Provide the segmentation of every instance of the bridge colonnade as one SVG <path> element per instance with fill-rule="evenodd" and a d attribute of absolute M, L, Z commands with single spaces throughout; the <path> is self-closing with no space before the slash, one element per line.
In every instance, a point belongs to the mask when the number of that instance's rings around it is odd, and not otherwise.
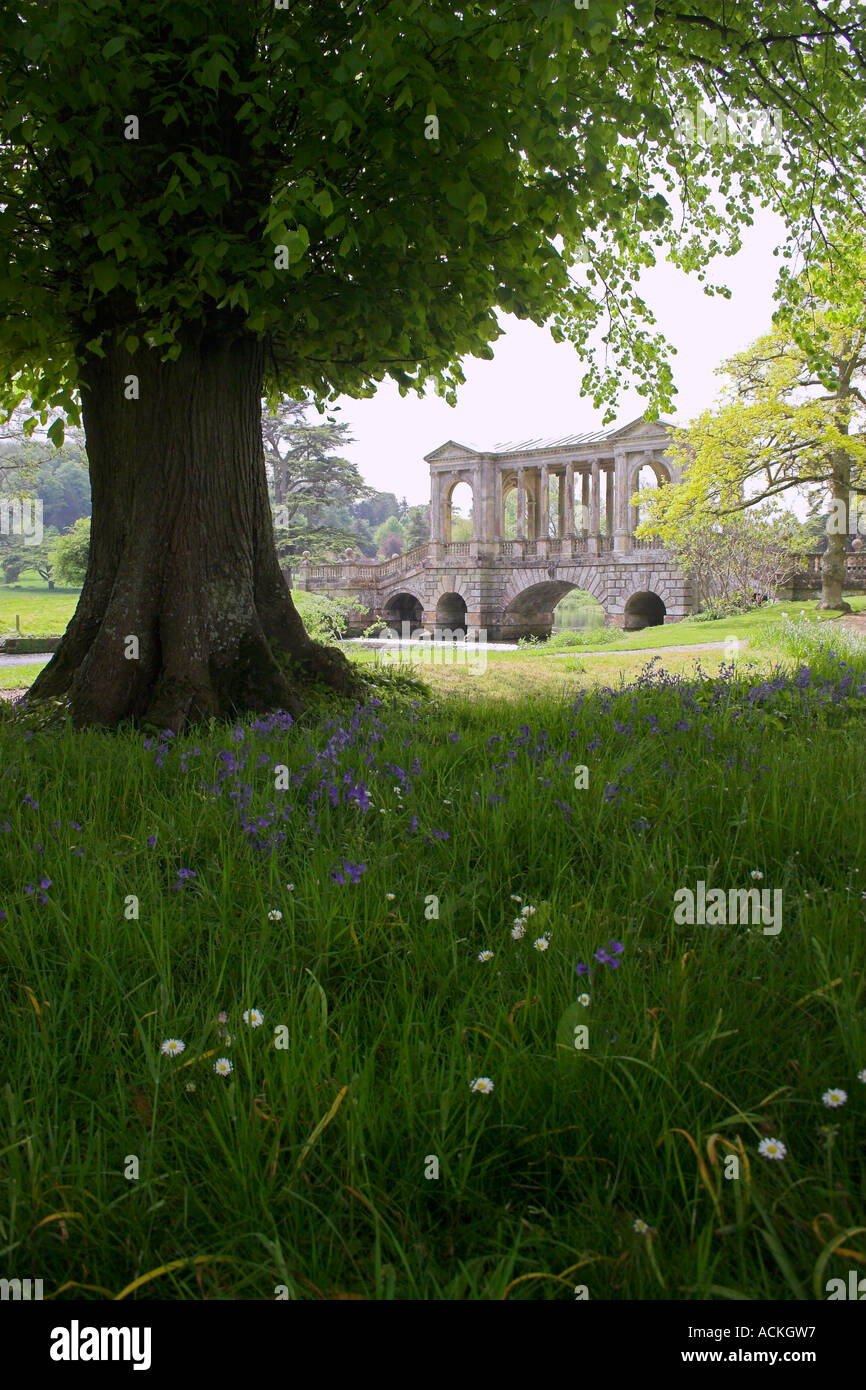
<path fill-rule="evenodd" d="M 451 546 L 451 500 L 456 486 L 467 483 L 472 492 L 472 536 L 466 553 L 478 558 L 493 544 L 500 553 L 520 555 L 556 555 L 627 553 L 645 547 L 633 536 L 638 524 L 638 508 L 629 500 L 637 490 L 639 469 L 648 464 L 660 484 L 676 480 L 676 470 L 664 459 L 662 449 L 637 441 L 630 447 L 616 447 L 605 453 L 559 445 L 548 449 L 476 454 L 452 442 L 427 457 L 431 474 L 431 540 L 433 558 L 442 553 L 441 547 Z M 516 535 L 506 536 L 505 503 L 511 490 L 517 493 Z"/>
<path fill-rule="evenodd" d="M 602 605 L 608 623 L 628 628 L 677 621 L 694 611 L 695 599 L 690 582 L 658 540 L 637 538 L 638 510 L 631 502 L 642 466 L 650 465 L 658 484 L 679 481 L 678 467 L 668 455 L 671 424 L 638 420 L 622 428 L 550 441 L 531 440 L 482 452 L 450 440 L 425 457 L 431 478 L 431 542 L 381 563 L 349 561 L 314 566 L 303 562 L 298 576 L 301 587 L 356 594 L 360 629 L 379 614 L 398 629 L 404 620 L 412 627 L 485 630 L 492 640 L 549 633 L 556 604 L 574 588 L 590 593 Z M 456 486 L 469 485 L 473 499 L 471 539 L 455 542 L 451 536 L 451 501 Z M 506 505 L 510 492 L 516 491 L 517 534 L 506 535 Z"/>

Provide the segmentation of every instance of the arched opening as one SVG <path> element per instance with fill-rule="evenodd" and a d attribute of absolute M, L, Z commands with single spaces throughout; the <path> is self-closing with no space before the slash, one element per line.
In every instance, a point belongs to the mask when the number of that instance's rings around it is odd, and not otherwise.
<path fill-rule="evenodd" d="M 663 624 L 666 610 L 663 600 L 656 594 L 650 591 L 641 591 L 631 596 L 626 603 L 624 612 L 625 618 L 624 631 L 634 631 Z"/>
<path fill-rule="evenodd" d="M 517 538 L 517 508 L 518 492 L 516 479 L 513 478 L 503 484 L 503 504 L 502 537 L 508 540 L 513 540 Z"/>
<path fill-rule="evenodd" d="M 468 541 L 472 539 L 473 496 L 471 484 L 460 480 L 452 486 L 448 495 L 445 510 L 445 542 Z"/>
<path fill-rule="evenodd" d="M 437 628 L 449 629 L 454 635 L 465 635 L 467 606 L 463 598 L 458 593 L 450 592 L 442 595 L 437 602 L 436 613 L 436 624 Z"/>
<path fill-rule="evenodd" d="M 402 635 L 402 624 L 406 621 L 410 626 L 410 632 L 422 624 L 423 616 L 423 607 L 420 601 L 413 595 L 409 593 L 398 593 L 388 600 L 383 610 L 383 617 L 385 621 Z"/>
<path fill-rule="evenodd" d="M 554 606 L 552 632 L 583 632 L 605 627 L 605 609 L 594 596 L 587 592 L 579 589 L 572 589 Z"/>
<path fill-rule="evenodd" d="M 564 599 L 577 591 L 575 586 L 565 581 L 552 580 L 529 586 L 520 592 L 507 607 L 504 614 L 503 634 L 509 640 L 530 636 L 543 637 L 549 636 L 554 625 L 556 609 Z M 583 594 L 584 602 L 596 603 L 590 594 Z M 603 622 L 604 611 L 600 604 L 595 604 Z"/>
<path fill-rule="evenodd" d="M 656 462 L 648 462 L 641 465 L 634 474 L 632 492 L 640 495 L 654 491 L 658 488 L 670 482 L 669 473 L 663 464 Z M 647 519 L 647 508 L 640 503 L 636 506 L 631 507 L 631 531 L 633 535 L 637 527 Z"/>
<path fill-rule="evenodd" d="M 550 473 L 548 483 L 548 508 L 547 517 L 543 519 L 542 536 L 546 538 L 561 538 L 564 533 L 564 511 L 565 497 L 564 478 L 555 473 Z"/>

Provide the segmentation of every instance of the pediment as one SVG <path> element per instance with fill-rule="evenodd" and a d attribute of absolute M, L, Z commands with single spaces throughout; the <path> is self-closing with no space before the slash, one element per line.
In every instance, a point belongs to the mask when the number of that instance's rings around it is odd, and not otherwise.
<path fill-rule="evenodd" d="M 430 453 L 423 457 L 427 463 L 457 460 L 473 459 L 478 457 L 478 451 L 455 441 L 449 440 Z"/>
<path fill-rule="evenodd" d="M 669 439 L 672 431 L 676 428 L 672 422 L 660 419 L 653 422 L 648 422 L 641 417 L 634 420 L 613 433 L 610 437 L 619 440 L 640 441 L 647 440 L 660 441 Z"/>

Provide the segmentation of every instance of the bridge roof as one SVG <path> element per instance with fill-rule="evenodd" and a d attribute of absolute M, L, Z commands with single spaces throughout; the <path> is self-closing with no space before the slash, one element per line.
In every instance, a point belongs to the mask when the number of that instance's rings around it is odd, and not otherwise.
<path fill-rule="evenodd" d="M 428 463 L 448 462 L 458 463 L 457 453 L 465 455 L 468 461 L 482 455 L 499 458 L 532 453 L 585 448 L 590 448 L 617 440 L 639 444 L 650 442 L 655 445 L 667 437 L 674 426 L 672 422 L 661 419 L 650 423 L 639 417 L 623 426 L 554 438 L 537 438 L 499 443 L 492 449 L 479 449 L 451 439 L 424 457 Z"/>
<path fill-rule="evenodd" d="M 641 416 L 624 426 L 615 427 L 607 430 L 594 431 L 557 438 L 544 438 L 532 439 L 516 442 L 512 441 L 498 444 L 490 452 L 498 455 L 600 444 L 628 434 L 639 426 L 646 428 L 648 423 Z M 671 422 L 660 419 L 651 423 L 658 427 L 660 434 L 666 434 L 669 429 L 673 428 Z"/>

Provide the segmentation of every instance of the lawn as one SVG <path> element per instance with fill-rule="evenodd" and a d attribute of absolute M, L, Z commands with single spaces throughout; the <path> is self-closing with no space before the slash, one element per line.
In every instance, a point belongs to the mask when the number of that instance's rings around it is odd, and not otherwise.
<path fill-rule="evenodd" d="M 76 606 L 81 589 L 58 587 L 49 592 L 46 583 L 30 572 L 25 572 L 16 585 L 0 584 L 0 637 L 16 633 L 16 616 L 21 634 L 27 636 L 49 636 L 63 634 Z"/>
<path fill-rule="evenodd" d="M 704 680 L 647 674 L 615 690 L 583 690 L 568 661 L 528 662 L 521 687 L 497 689 L 514 664 L 498 654 L 487 674 L 426 697 L 382 671 L 359 708 L 318 706 L 296 725 L 280 716 L 173 737 L 41 730 L 31 716 L 0 706 L 0 953 L 5 1130 L 0 1155 L 0 1248 L 53 1295 L 87 1298 L 315 1298 L 569 1300 L 581 1286 L 593 1300 L 824 1299 L 826 1282 L 866 1260 L 863 1202 L 866 1052 L 862 971 L 863 851 L 862 760 L 866 665 L 862 652 L 844 667 L 815 646 L 807 672 Z M 679 925 L 674 894 L 698 886 L 767 892 L 773 924 Z M 532 694 L 525 673 L 555 668 L 560 687 Z"/>
<path fill-rule="evenodd" d="M 817 622 L 837 622 L 842 615 L 818 611 L 818 599 L 791 601 L 769 604 L 749 612 L 720 620 L 704 621 L 693 619 L 641 629 L 604 643 L 605 651 L 647 650 L 662 647 L 723 641 L 730 635 L 740 640 L 753 638 L 765 627 L 786 615 L 797 618 L 801 613 Z M 845 595 L 854 612 L 866 612 L 866 595 Z M 591 648 L 598 635 L 597 630 L 578 634 L 577 648 L 583 646 Z M 569 644 L 569 634 L 560 631 L 550 649 L 565 650 Z M 543 650 L 544 643 L 532 643 L 522 651 Z"/>

